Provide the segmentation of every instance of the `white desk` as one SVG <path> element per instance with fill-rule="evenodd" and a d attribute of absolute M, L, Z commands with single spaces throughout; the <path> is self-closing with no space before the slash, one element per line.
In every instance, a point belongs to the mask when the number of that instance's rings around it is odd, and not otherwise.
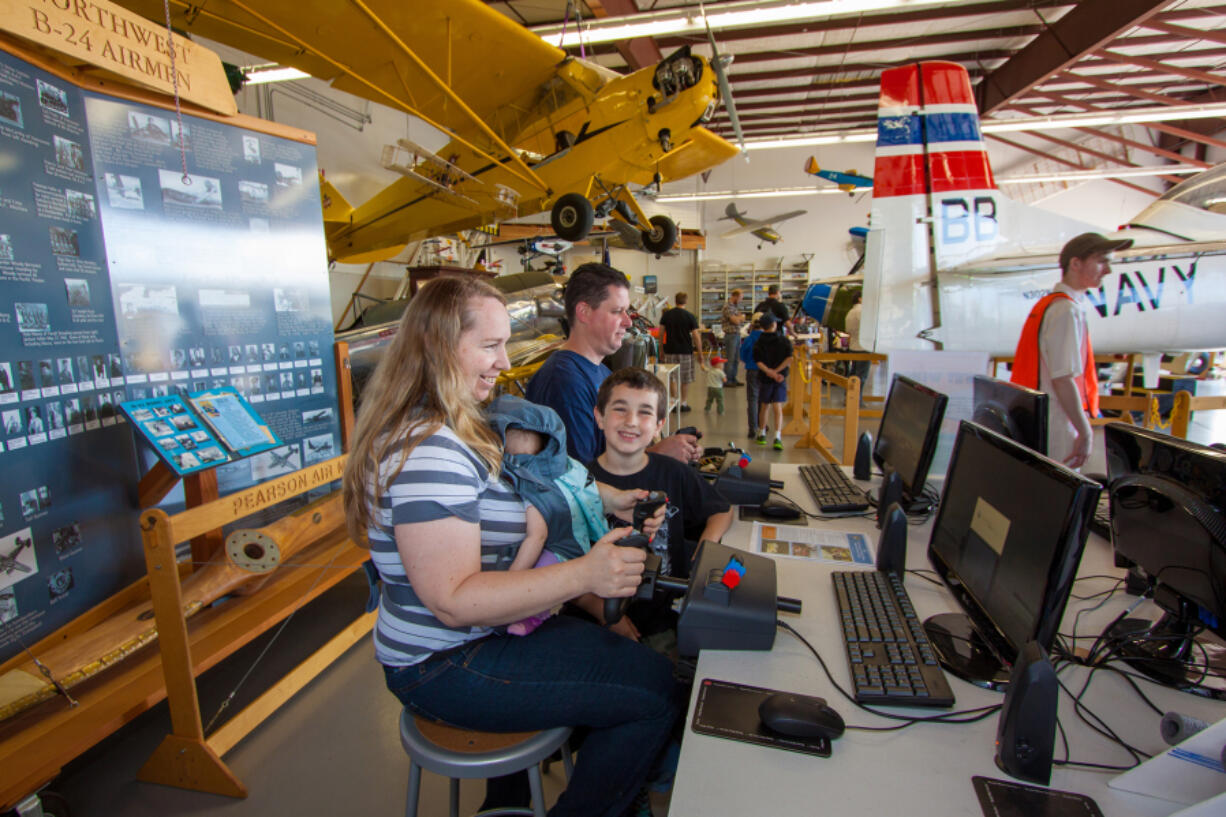
<path fill-rule="evenodd" d="M 975 775 L 1011 780 L 994 765 L 996 715 L 971 725 L 918 724 L 896 732 L 848 731 L 833 743 L 832 757 L 821 758 L 693 733 L 689 725 L 701 679 L 708 678 L 825 697 L 849 725 L 884 726 L 892 722 L 859 709 L 834 690 L 810 652 L 790 634 L 779 630 L 771 652 L 704 651 L 700 656 L 670 809 L 671 817 L 831 815 L 934 817 L 980 817 L 982 813 L 970 780 Z M 837 567 L 778 556 L 778 594 L 803 599 L 802 615 L 780 614 L 819 651 L 838 683 L 850 691 L 850 678 L 829 573 Z M 1159 719 L 1116 674 L 1099 671 L 1083 701 L 1131 745 L 1155 754 L 1167 748 L 1159 735 Z M 1051 788 L 1090 795 L 1108 817 L 1172 814 L 1182 805 L 1107 788 L 1111 773 L 1054 766 Z M 1077 718 L 1068 695 L 1060 692 L 1059 718 L 1068 736 L 1071 760 L 1129 766 L 1130 755 L 1092 732 Z M 1178 711 L 1212 722 L 1226 716 L 1226 704 L 1140 682 L 1143 689 L 1159 708 Z M 951 595 L 943 588 L 909 575 L 904 584 L 922 617 L 955 609 Z M 1113 567 L 1110 545 L 1092 534 L 1082 560 L 1081 575 L 1122 572 Z M 1000 702 L 1003 695 L 974 687 L 947 673 L 959 710 Z M 926 568 L 930 524 L 909 528 L 908 567 Z M 1082 615 L 1081 633 L 1095 633 L 1128 604 L 1122 592 L 1101 611 Z M 807 509 L 814 508 L 792 465 L 773 465 L 772 478 L 785 480 L 787 491 Z M 810 520 L 810 525 L 828 525 L 843 530 L 877 533 L 870 519 L 847 519 L 834 522 Z M 748 548 L 750 524 L 737 522 L 723 540 L 732 547 Z M 1086 670 L 1072 667 L 1060 676 L 1071 690 L 1080 691 Z M 1082 596 L 1111 586 L 1105 579 L 1078 583 L 1073 591 Z M 1094 604 L 1070 600 L 1061 632 L 1069 633 L 1077 609 Z M 906 715 L 935 714 L 949 710 L 911 708 L 891 710 Z M 1146 602 L 1133 615 L 1156 617 L 1156 608 Z M 1056 759 L 1064 757 L 1057 734 Z"/>

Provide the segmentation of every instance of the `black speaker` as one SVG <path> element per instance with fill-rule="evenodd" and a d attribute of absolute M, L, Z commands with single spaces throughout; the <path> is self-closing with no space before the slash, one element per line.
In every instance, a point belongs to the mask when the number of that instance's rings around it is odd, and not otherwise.
<path fill-rule="evenodd" d="M 905 569 L 908 524 L 905 513 L 897 502 L 886 509 L 884 525 L 879 536 L 876 566 L 877 570 L 902 574 Z"/>
<path fill-rule="evenodd" d="M 854 462 L 853 475 L 856 480 L 868 481 L 871 477 L 873 439 L 872 434 L 866 431 L 861 433 L 858 440 Z"/>
<path fill-rule="evenodd" d="M 897 504 L 901 505 L 903 490 L 901 478 L 895 471 L 887 470 L 879 490 L 877 502 L 877 514 L 876 521 L 878 529 L 882 529 L 885 523 L 886 513 L 891 505 Z"/>
<path fill-rule="evenodd" d="M 1058 686 L 1055 672 L 1041 646 L 1036 641 L 1028 641 L 1019 654 L 1010 674 L 1010 681 L 998 722 L 995 763 L 1002 771 L 1021 780 L 1046 785 L 1050 782 L 1056 726 L 1058 701 Z"/>

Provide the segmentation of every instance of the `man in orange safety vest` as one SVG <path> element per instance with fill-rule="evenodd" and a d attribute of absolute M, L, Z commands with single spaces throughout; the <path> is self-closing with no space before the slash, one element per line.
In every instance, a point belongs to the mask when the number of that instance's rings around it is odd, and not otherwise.
<path fill-rule="evenodd" d="M 1098 287 L 1110 268 L 1110 252 L 1131 247 L 1132 239 L 1110 239 L 1097 233 L 1084 233 L 1068 241 L 1060 252 L 1061 281 L 1035 305 L 1026 320 L 1017 346 L 1011 381 L 1049 394 L 1048 437 L 1048 456 L 1073 468 L 1080 468 L 1090 456 L 1093 436 L 1088 416 L 1098 416 L 1098 384 L 1086 319 L 1083 295 L 1089 289 Z"/>

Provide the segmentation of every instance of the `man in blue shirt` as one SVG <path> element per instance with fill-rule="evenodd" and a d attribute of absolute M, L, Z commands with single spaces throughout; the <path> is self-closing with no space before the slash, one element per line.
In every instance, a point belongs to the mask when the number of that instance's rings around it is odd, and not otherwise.
<path fill-rule="evenodd" d="M 529 401 L 553 408 L 561 418 L 566 429 L 568 454 L 584 464 L 589 463 L 604 450 L 604 435 L 597 429 L 594 412 L 599 387 L 611 372 L 601 360 L 620 349 L 625 333 L 632 323 L 629 313 L 629 282 L 624 273 L 606 265 L 593 262 L 578 266 L 567 283 L 563 297 L 569 333 L 566 342 L 550 356 L 529 382 L 525 395 Z M 650 449 L 687 462 L 698 458 L 701 452 L 697 439 L 690 435 L 674 434 Z"/>

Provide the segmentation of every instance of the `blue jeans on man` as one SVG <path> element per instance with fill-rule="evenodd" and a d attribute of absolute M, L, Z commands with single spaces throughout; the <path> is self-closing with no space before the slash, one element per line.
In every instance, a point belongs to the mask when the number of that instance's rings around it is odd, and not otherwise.
<path fill-rule="evenodd" d="M 559 726 L 586 726 L 590 729 L 580 750 L 574 774 L 549 815 L 555 817 L 566 815 L 620 817 L 638 793 L 674 726 L 681 702 L 669 659 L 623 636 L 568 616 L 554 616 L 525 637 L 493 635 L 408 667 L 385 669 L 388 688 L 414 713 L 464 728 L 508 732 L 531 731 Z"/>
<path fill-rule="evenodd" d="M 724 371 L 727 378 L 727 383 L 736 382 L 739 365 L 739 347 L 741 338 L 738 332 L 725 332 L 723 343 L 723 357 L 725 357 Z"/>

